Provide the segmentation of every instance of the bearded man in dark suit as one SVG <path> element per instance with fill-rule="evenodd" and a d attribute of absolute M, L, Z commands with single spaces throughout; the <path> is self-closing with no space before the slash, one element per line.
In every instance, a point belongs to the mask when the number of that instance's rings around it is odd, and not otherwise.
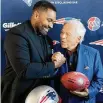
<path fill-rule="evenodd" d="M 47 34 L 50 28 L 53 28 L 53 23 L 55 22 L 56 18 L 56 8 L 50 3 L 46 1 L 39 1 L 34 5 L 32 14 L 31 19 L 9 30 L 6 37 L 4 44 L 5 53 L 6 61 L 6 67 L 3 78 L 2 79 L 2 103 L 24 103 L 25 101 L 25 99 L 29 92 L 34 88 L 40 85 L 50 85 L 50 82 L 53 78 L 53 76 L 57 70 L 57 68 L 61 66 L 65 61 L 65 60 L 64 56 L 60 54 L 58 55 L 59 59 L 59 61 L 52 61 L 51 57 L 52 55 L 52 41 Z"/>

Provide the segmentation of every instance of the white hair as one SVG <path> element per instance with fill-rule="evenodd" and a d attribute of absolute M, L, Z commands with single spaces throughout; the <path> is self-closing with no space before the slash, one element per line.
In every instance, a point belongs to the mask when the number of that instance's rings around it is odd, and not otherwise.
<path fill-rule="evenodd" d="M 71 19 L 73 20 L 70 20 L 66 22 L 65 23 L 64 25 L 68 23 L 75 25 L 75 29 L 76 33 L 77 36 L 81 36 L 80 44 L 84 39 L 85 33 L 86 33 L 86 29 L 81 21 L 76 19 Z"/>

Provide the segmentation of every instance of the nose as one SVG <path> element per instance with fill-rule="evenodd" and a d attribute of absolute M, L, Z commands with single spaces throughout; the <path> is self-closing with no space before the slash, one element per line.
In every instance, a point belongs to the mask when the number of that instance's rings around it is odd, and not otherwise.
<path fill-rule="evenodd" d="M 53 22 L 49 23 L 49 28 L 53 28 L 53 23 L 51 23 Z"/>

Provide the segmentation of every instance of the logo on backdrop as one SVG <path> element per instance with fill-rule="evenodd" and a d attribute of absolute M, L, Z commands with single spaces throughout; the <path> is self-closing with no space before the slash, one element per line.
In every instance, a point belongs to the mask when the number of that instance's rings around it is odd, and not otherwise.
<path fill-rule="evenodd" d="M 77 0 L 47 0 L 50 2 L 54 4 L 78 4 L 80 2 Z"/>
<path fill-rule="evenodd" d="M 11 28 L 21 24 L 22 23 L 18 23 L 11 22 L 7 23 L 3 23 L 2 26 L 3 27 L 5 31 L 7 31 Z"/>
<path fill-rule="evenodd" d="M 103 93 L 103 85 L 99 92 Z"/>
<path fill-rule="evenodd" d="M 93 42 L 91 42 L 88 44 L 97 45 L 103 46 L 103 39 L 99 40 Z"/>
<path fill-rule="evenodd" d="M 55 40 L 53 40 L 53 45 L 56 46 L 54 45 L 61 43 L 59 41 Z"/>
<path fill-rule="evenodd" d="M 32 4 L 32 0 L 22 0 L 30 7 Z"/>
<path fill-rule="evenodd" d="M 95 31 L 99 29 L 100 28 L 100 24 L 101 22 L 99 18 L 97 17 L 93 17 L 89 18 L 89 19 L 87 23 L 88 23 L 88 29 L 92 31 Z"/>
<path fill-rule="evenodd" d="M 74 20 L 72 19 L 79 20 L 81 19 L 78 19 L 70 17 L 65 17 L 67 18 L 63 18 L 57 19 L 55 23 L 58 24 L 62 24 L 63 26 L 64 23 L 69 21 L 70 20 Z"/>

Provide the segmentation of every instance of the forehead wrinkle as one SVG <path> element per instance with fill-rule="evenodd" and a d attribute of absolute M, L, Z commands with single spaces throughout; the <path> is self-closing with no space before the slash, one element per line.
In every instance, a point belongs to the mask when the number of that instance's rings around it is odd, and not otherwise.
<path fill-rule="evenodd" d="M 66 29 L 67 33 L 74 34 L 76 33 L 76 25 L 72 23 L 67 22 L 67 23 L 64 24 L 63 30 L 64 32 L 66 28 L 67 30 Z M 65 28 L 64 29 L 64 27 L 65 27 Z"/>

